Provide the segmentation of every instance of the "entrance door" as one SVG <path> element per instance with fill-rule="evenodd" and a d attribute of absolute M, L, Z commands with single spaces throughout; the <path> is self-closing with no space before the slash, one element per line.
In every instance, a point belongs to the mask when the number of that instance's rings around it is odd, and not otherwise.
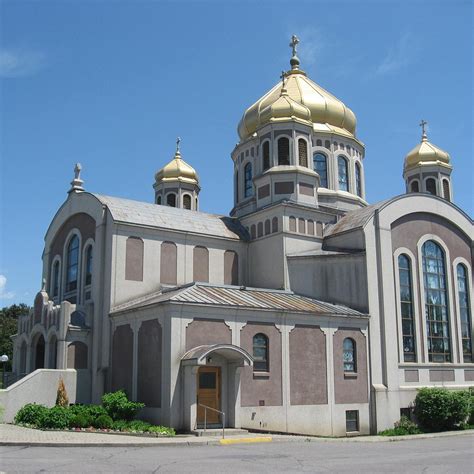
<path fill-rule="evenodd" d="M 201 405 L 220 410 L 220 367 L 201 367 L 198 372 L 197 389 L 197 401 L 198 405 L 197 410 L 197 423 L 201 425 L 204 424 L 205 410 Z M 220 424 L 220 414 L 214 411 L 207 409 L 207 424 Z"/>

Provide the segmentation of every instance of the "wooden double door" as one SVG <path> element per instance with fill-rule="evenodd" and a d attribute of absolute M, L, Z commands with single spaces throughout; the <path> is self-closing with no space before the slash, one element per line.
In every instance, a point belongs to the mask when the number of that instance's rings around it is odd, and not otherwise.
<path fill-rule="evenodd" d="M 221 371 L 220 367 L 206 367 L 208 366 L 199 368 L 197 376 L 197 421 L 198 425 L 204 425 L 205 415 L 205 409 L 201 405 L 207 406 L 216 410 L 221 410 Z M 215 411 L 207 409 L 206 420 L 207 425 L 217 424 L 221 424 L 221 414 Z"/>

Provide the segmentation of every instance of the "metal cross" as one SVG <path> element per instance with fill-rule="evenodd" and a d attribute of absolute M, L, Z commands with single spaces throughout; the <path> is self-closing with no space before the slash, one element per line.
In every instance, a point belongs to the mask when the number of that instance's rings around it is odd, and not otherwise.
<path fill-rule="evenodd" d="M 180 146 L 181 138 L 179 137 L 177 137 L 176 144 L 176 152 L 180 152 Z"/>
<path fill-rule="evenodd" d="M 422 135 L 425 136 L 426 134 L 425 126 L 426 126 L 428 122 L 422 119 L 419 125 L 421 128 L 422 126 Z"/>
<path fill-rule="evenodd" d="M 280 76 L 281 81 L 282 79 L 282 88 L 286 87 L 285 86 L 285 82 L 286 76 L 285 70 L 284 72 L 283 70 Z"/>
<path fill-rule="evenodd" d="M 293 56 L 296 56 L 297 50 L 297 46 L 299 43 L 300 42 L 297 36 L 296 35 L 292 35 L 291 41 L 289 45 L 292 49 L 292 52 Z"/>
<path fill-rule="evenodd" d="M 74 169 L 75 179 L 78 180 L 80 179 L 80 175 L 82 168 L 81 164 L 77 162 Z"/>

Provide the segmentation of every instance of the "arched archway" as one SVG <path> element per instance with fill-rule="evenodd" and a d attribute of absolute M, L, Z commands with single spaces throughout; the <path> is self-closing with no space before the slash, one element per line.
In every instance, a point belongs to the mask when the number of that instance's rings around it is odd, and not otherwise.
<path fill-rule="evenodd" d="M 41 369 L 45 367 L 45 339 L 41 333 L 36 339 L 34 346 L 34 361 L 33 368 L 34 370 Z"/>

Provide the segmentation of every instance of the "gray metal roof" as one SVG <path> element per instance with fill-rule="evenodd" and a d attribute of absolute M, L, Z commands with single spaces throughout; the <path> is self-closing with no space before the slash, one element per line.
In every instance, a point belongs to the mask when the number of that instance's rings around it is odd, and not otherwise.
<path fill-rule="evenodd" d="M 166 302 L 201 305 L 211 305 L 264 310 L 282 311 L 296 313 L 312 313 L 320 315 L 339 315 L 355 317 L 368 317 L 365 314 L 345 306 L 323 302 L 287 291 L 222 285 L 215 285 L 203 283 L 193 283 L 173 290 L 157 292 L 123 304 L 112 309 L 111 313 L 117 313 L 145 307 Z"/>
<path fill-rule="evenodd" d="M 208 235 L 216 237 L 240 240 L 248 240 L 248 235 L 246 229 L 242 226 L 238 220 L 229 217 L 188 210 L 144 202 L 101 195 L 97 194 L 93 194 L 102 204 L 106 205 L 115 221 L 129 224 L 166 229 L 176 231 L 192 232 L 192 233 Z"/>

